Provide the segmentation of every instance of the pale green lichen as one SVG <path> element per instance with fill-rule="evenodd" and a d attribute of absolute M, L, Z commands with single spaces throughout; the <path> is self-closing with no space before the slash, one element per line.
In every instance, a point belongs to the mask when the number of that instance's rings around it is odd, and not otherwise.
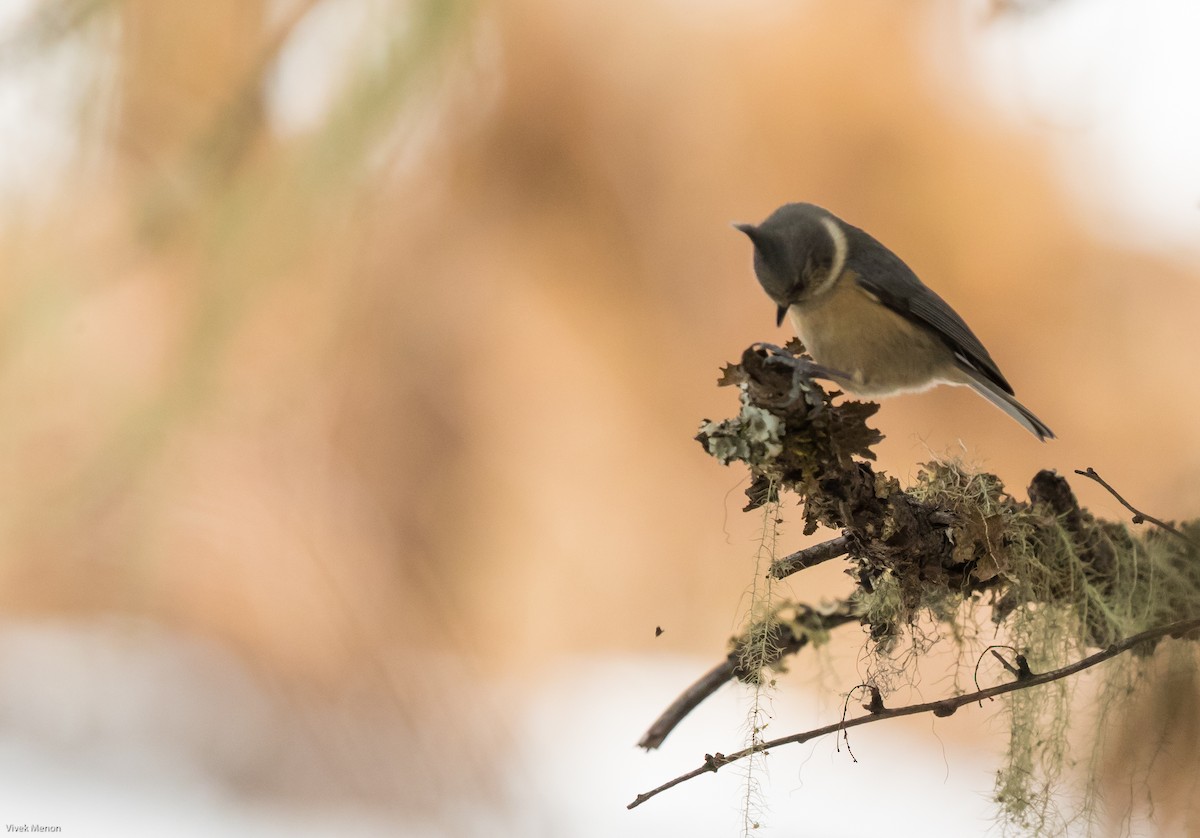
<path fill-rule="evenodd" d="M 736 460 L 745 462 L 752 466 L 762 469 L 769 465 L 783 450 L 781 439 L 786 430 L 783 420 L 766 410 L 752 405 L 744 405 L 736 418 L 719 422 L 706 421 L 700 425 L 700 435 L 709 454 L 725 465 Z"/>

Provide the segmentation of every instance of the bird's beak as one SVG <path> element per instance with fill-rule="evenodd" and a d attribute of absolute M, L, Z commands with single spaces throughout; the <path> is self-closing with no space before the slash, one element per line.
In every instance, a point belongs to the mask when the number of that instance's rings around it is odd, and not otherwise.
<path fill-rule="evenodd" d="M 759 228 L 751 224 L 733 224 L 735 228 L 748 236 L 763 259 L 770 261 L 778 252 L 774 242 L 767 236 L 760 232 Z M 781 325 L 788 311 L 788 305 L 779 305 L 777 311 L 777 326 Z M 764 290 L 771 291 L 764 285 Z M 760 274 L 759 279 L 761 285 L 762 279 Z"/>

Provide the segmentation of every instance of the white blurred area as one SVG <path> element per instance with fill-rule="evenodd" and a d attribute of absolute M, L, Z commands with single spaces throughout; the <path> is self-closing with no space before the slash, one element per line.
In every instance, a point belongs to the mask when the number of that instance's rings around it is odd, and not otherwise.
<path fill-rule="evenodd" d="M 210 835 L 599 836 L 730 835 L 740 830 L 742 790 L 736 766 L 692 781 L 628 813 L 633 796 L 695 766 L 703 753 L 742 747 L 745 697 L 729 686 L 686 721 L 659 752 L 645 755 L 632 744 L 660 710 L 725 651 L 702 638 L 711 655 L 630 643 L 653 627 L 642 610 L 631 616 L 625 601 L 574 579 L 575 589 L 541 589 L 483 614 L 415 615 L 409 633 L 387 634 L 364 682 L 329 683 L 314 696 L 218 636 L 198 637 L 170 621 L 123 614 L 0 618 L 0 823 L 57 825 L 72 836 Z M 1054 172 L 1102 241 L 1164 252 L 1195 247 L 1200 231 L 1200 101 L 1189 83 L 1200 75 L 1199 6 L 1191 1 L 1065 0 L 989 15 L 985 3 L 944 1 L 928 5 L 928 70 L 947 107 L 999 112 L 1015 134 L 1042 142 L 1055 158 Z M 864 727 L 851 740 L 857 764 L 829 738 L 772 754 L 763 793 L 763 834 L 958 836 L 984 834 L 994 824 L 991 784 L 1004 727 L 993 710 L 965 708 L 953 719 Z M 106 166 L 92 139 L 76 133 L 80 109 L 114 107 L 105 90 L 77 85 L 88 44 L 68 40 L 45 54 L 21 55 L 20 44 L 0 36 L 0 128 L 0 205 L 13 225 L 29 222 L 82 164 Z M 379 2 L 328 0 L 316 4 L 267 78 L 265 109 L 273 132 L 299 138 L 321 123 L 346 78 L 338 56 L 359 54 Z M 826 724 L 839 714 L 836 680 L 819 685 L 829 700 L 787 681 L 775 700 L 774 735 Z M 575 520 L 549 515 L 533 531 L 478 541 L 543 561 L 544 543 L 555 539 L 564 554 L 586 539 Z M 482 663 L 498 616 L 552 650 L 517 648 L 518 673 Z M 555 636 L 553 620 L 532 613 L 543 604 L 589 600 L 613 622 Z M 524 499 L 535 512 L 572 490 L 548 474 L 537 484 L 546 498 L 528 501 L 516 468 L 512 485 L 483 486 L 467 481 L 470 501 Z M 670 604 L 707 594 L 709 564 L 694 577 L 663 573 L 652 596 Z M 568 340 L 603 322 L 603 314 L 570 320 L 549 294 L 529 293 Z M 412 572 L 414 600 L 452 607 L 466 599 L 462 590 Z M 545 430 L 528 422 L 497 423 L 497 437 L 555 433 L 570 423 L 548 408 Z M 710 519 L 739 504 L 739 475 L 722 471 L 715 480 L 735 498 L 711 496 L 702 513 Z M 607 392 L 625 392 L 623 356 L 603 348 L 582 357 L 613 372 Z M 506 251 L 507 240 L 487 241 L 449 255 L 470 267 Z M 541 385 L 520 369 L 496 388 L 519 404 Z M 0 2 L 0 33 L 10 33 L 36 0 Z M 500 36 L 488 25 L 478 35 L 486 78 Z M 731 588 L 713 636 L 730 632 L 740 590 Z M 690 351 L 730 358 L 742 345 L 697 348 L 693 330 L 680 328 Z M 558 578 L 488 566 L 477 578 L 515 580 Z M 653 527 L 685 530 L 672 509 L 642 512 Z M 619 488 L 686 477 L 620 473 L 612 481 Z M 610 535 L 626 525 L 598 510 L 595 531 Z M 508 80 L 488 77 L 480 87 L 486 106 Z M 490 517 L 465 509 L 454 523 L 465 530 Z M 228 509 L 218 504 L 205 525 L 219 532 Z M 681 422 L 669 431 L 685 447 L 694 428 Z M 357 603 L 348 594 L 338 618 L 358 619 Z M 653 564 L 663 551 L 649 549 L 629 562 Z M 439 148 L 432 129 L 421 136 L 421 148 Z M 520 215 L 501 202 L 487 213 Z M 584 647 L 590 642 L 615 648 L 603 655 Z M 939 683 L 926 685 L 926 698 L 942 695 Z M 684 115 L 696 103 L 671 103 Z M 281 17 L 298 5 L 280 2 Z"/>
<path fill-rule="evenodd" d="M 1055 171 L 1075 199 L 1078 213 L 1099 240 L 1155 252 L 1182 250 L 1195 259 L 1200 249 L 1200 97 L 1188 95 L 1185 80 L 1200 78 L 1200 52 L 1194 47 L 1200 27 L 1200 4 L 1184 0 L 1148 0 L 1132 3 L 1116 0 L 1016 0 L 1005 13 L 984 13 L 978 4 L 962 3 L 959 16 L 934 15 L 939 47 L 975 70 L 965 75 L 945 72 L 938 47 L 929 51 L 936 79 L 949 86 L 960 103 L 984 97 L 1024 133 L 1044 142 L 1055 156 Z"/>
<path fill-rule="evenodd" d="M 333 834 L 394 835 L 394 823 L 382 812 L 344 801 L 313 799 L 306 803 L 281 793 L 289 775 L 321 770 L 309 743 L 295 737 L 297 709 L 222 649 L 142 621 L 113 619 L 93 621 L 2 623 L 0 635 L 0 819 L 7 825 L 58 826 L 64 835 L 100 836 L 325 835 Z M 325 722 L 348 728 L 346 720 L 326 718 Z"/>
<path fill-rule="evenodd" d="M 357 725 L 351 711 L 308 714 L 220 648 L 144 623 L 113 619 L 90 622 L 5 624 L 0 636 L 0 822 L 61 827 L 65 836 L 325 836 L 575 836 L 579 837 L 737 834 L 745 766 L 731 765 L 715 776 L 700 777 L 629 812 L 624 807 L 634 796 L 687 769 L 716 741 L 738 744 L 748 698 L 735 686 L 722 689 L 670 737 L 662 750 L 648 756 L 632 747 L 630 720 L 648 720 L 707 664 L 702 658 L 581 656 L 563 664 L 534 687 L 510 681 L 472 685 L 478 705 L 504 705 L 512 736 L 499 779 L 506 790 L 504 806 L 465 783 L 423 818 L 379 802 L 343 798 L 320 776 L 338 756 L 336 737 L 320 736 L 317 750 L 304 728 L 315 724 L 346 735 Z M 920 722 L 905 729 L 862 728 L 849 738 L 854 757 L 833 737 L 783 749 L 756 770 L 761 795 L 759 814 L 768 833 L 802 831 L 828 836 L 906 835 L 953 836 L 985 830 L 992 815 L 987 797 L 992 773 L 984 753 L 940 740 L 930 723 Z M 778 691 L 771 706 L 779 729 L 809 725 L 838 712 L 837 701 L 816 702 L 804 692 Z M 401 753 L 420 753 L 381 726 L 372 732 Z M 919 832 L 896 831 L 897 818 L 919 826 Z M 968 729 L 986 722 L 980 715 L 957 720 Z M 282 788 L 290 783 L 309 789 L 299 796 Z M 931 791 L 943 802 L 931 810 L 925 801 Z M 855 801 L 869 792 L 871 807 L 856 806 Z M 469 672 L 459 670 L 456 681 L 467 685 Z M 913 750 L 928 751 L 928 758 L 912 760 Z"/>
<path fill-rule="evenodd" d="M 86 159 L 96 137 L 84 137 L 79 130 L 81 113 L 89 109 L 103 110 L 104 103 L 93 98 L 95 91 L 80 82 L 89 61 L 94 61 L 98 53 L 91 50 L 87 42 L 67 41 L 46 50 L 33 48 L 22 39 L 22 30 L 38 0 L 8 0 L 0 5 L 0 193 L 0 209 L 11 220 L 27 220 L 28 214 L 45 205 L 62 186 L 62 177 Z"/>

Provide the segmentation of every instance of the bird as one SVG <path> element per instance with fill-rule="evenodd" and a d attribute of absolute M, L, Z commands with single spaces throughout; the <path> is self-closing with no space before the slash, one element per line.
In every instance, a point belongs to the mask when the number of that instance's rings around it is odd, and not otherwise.
<path fill-rule="evenodd" d="M 822 207 L 809 203 L 788 203 L 776 209 L 762 224 L 734 224 L 754 245 L 754 274 L 777 308 L 777 326 L 787 317 L 815 362 L 827 368 L 835 381 L 853 395 L 870 398 L 925 390 L 939 384 L 969 386 L 1043 441 L 1056 437 L 1049 427 L 1015 398 L 1014 392 L 985 347 L 952 307 L 925 285 L 897 255 L 865 231 L 846 222 Z"/>

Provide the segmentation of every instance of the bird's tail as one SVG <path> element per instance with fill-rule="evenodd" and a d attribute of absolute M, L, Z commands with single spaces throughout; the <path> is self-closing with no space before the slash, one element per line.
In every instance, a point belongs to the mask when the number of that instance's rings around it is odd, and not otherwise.
<path fill-rule="evenodd" d="M 975 370 L 960 364 L 959 368 L 965 375 L 966 383 L 981 395 L 1010 416 L 1036 436 L 1042 441 L 1055 438 L 1055 434 L 1034 414 L 1026 408 L 1013 396 L 1003 390 L 996 384 Z"/>

